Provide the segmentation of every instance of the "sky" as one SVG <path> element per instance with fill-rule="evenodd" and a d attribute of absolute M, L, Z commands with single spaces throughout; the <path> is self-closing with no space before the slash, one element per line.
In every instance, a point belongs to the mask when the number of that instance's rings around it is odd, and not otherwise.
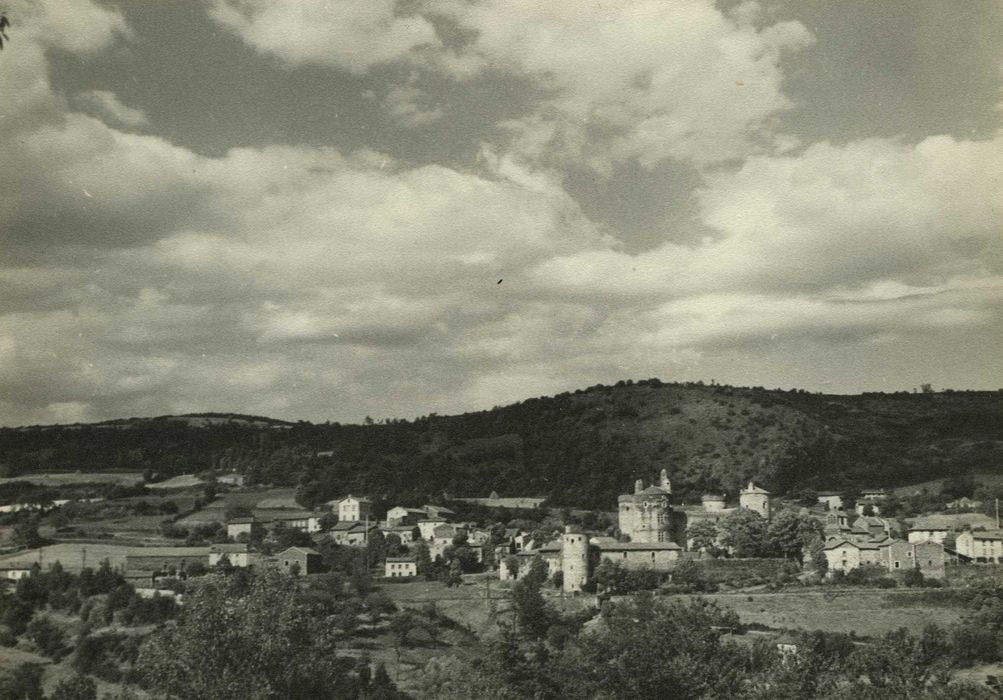
<path fill-rule="evenodd" d="M 618 0 L 194 0 L 165 3 L 74 0 L 1 0 L 11 24 L 0 62 L 0 426 L 212 411 L 341 422 L 476 410 L 621 379 L 661 378 L 844 393 L 942 388 L 1003 388 L 1003 6 L 992 0 L 965 2 Z"/>

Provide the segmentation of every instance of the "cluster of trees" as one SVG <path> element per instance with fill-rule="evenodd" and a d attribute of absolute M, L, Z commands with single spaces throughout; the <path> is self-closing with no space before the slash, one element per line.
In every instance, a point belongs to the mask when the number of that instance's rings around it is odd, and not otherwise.
<path fill-rule="evenodd" d="M 142 645 L 137 664 L 144 684 L 168 698 L 218 700 L 244 700 L 248 698 L 377 698 L 391 700 L 401 697 L 382 665 L 371 670 L 369 662 L 338 654 L 339 623 L 344 612 L 337 603 L 342 591 L 336 589 L 329 597 L 305 592 L 298 578 L 265 571 L 241 576 L 210 575 L 192 592 L 176 622 L 159 629 Z"/>
<path fill-rule="evenodd" d="M 986 645 L 985 637 L 1000 633 L 982 618 L 980 626 L 946 630 L 931 625 L 916 635 L 900 629 L 873 640 L 820 632 L 798 634 L 788 641 L 795 646 L 780 650 L 772 637 L 749 639 L 742 631 L 736 614 L 703 600 L 665 601 L 643 594 L 621 602 L 605 602 L 598 624 L 582 627 L 577 620 L 558 617 L 533 592 L 535 583 L 522 579 L 513 598 L 515 623 L 504 631 L 485 656 L 467 663 L 456 658 L 432 660 L 423 678 L 423 694 L 444 700 L 475 697 L 503 700 L 522 698 L 729 698 L 756 700 L 771 698 L 898 700 L 903 697 L 918 700 L 987 700 L 999 696 L 989 687 L 954 680 L 955 669 L 986 657 L 986 652 L 973 659 L 972 648 Z M 993 630 L 979 639 L 971 639 L 981 629 Z M 999 601 L 994 592 L 988 594 L 996 606 Z"/>
<path fill-rule="evenodd" d="M 70 656 L 70 664 L 78 675 L 61 683 L 49 697 L 54 700 L 85 700 L 96 698 L 95 683 L 85 674 L 93 674 L 111 681 L 129 679 L 138 648 L 139 637 L 109 629 L 109 625 L 156 625 L 172 618 L 178 612 L 173 596 L 142 598 L 105 561 L 96 569 L 86 568 L 78 575 L 67 572 L 58 562 L 43 572 L 36 566 L 29 576 L 18 580 L 13 589 L 0 593 L 0 644 L 12 646 L 21 642 L 55 661 Z M 0 678 L 0 698 L 43 698 L 40 686 L 41 668 L 30 664 L 14 668 Z M 66 615 L 78 619 L 78 624 L 67 626 L 64 621 Z"/>
<path fill-rule="evenodd" d="M 693 549 L 703 551 L 713 556 L 722 556 L 730 553 L 737 557 L 781 557 L 803 563 L 807 557 L 814 568 L 824 571 L 826 567 L 824 552 L 824 526 L 817 519 L 791 511 L 783 511 L 768 521 L 757 513 L 746 509 L 737 509 L 717 522 L 710 519 L 695 520 L 687 529 L 687 538 L 691 541 Z"/>

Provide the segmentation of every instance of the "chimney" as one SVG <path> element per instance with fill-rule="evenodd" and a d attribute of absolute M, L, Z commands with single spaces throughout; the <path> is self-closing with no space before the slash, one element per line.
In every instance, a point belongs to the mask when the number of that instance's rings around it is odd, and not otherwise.
<path fill-rule="evenodd" d="M 565 525 L 565 533 L 568 534 L 572 533 L 572 526 L 570 525 Z"/>
<path fill-rule="evenodd" d="M 643 489 L 643 483 L 641 479 L 637 479 L 635 482 L 635 493 L 640 493 Z"/>
<path fill-rule="evenodd" d="M 667 469 L 662 469 L 660 473 L 660 486 L 665 490 L 671 493 L 671 483 L 667 475 Z"/>

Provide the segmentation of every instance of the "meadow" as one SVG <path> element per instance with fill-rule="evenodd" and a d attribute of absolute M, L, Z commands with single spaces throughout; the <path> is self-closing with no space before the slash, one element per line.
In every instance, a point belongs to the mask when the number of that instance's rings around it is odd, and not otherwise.
<path fill-rule="evenodd" d="M 917 632 L 930 622 L 945 627 L 959 621 L 961 611 L 957 604 L 949 600 L 931 601 L 923 589 L 890 591 L 853 589 L 839 590 L 822 590 L 747 594 L 731 593 L 709 594 L 702 597 L 735 610 L 744 624 L 760 625 L 775 629 L 855 633 L 860 636 L 877 636 L 901 627 Z M 911 596 L 922 602 L 903 605 L 903 599 Z"/>

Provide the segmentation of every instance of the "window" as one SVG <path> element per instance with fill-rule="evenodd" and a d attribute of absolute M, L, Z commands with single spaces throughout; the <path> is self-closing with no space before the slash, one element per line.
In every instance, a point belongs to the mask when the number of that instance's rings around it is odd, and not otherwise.
<path fill-rule="evenodd" d="M 894 564 L 894 568 L 896 569 L 900 568 L 900 563 L 899 561 L 895 561 Z"/>

